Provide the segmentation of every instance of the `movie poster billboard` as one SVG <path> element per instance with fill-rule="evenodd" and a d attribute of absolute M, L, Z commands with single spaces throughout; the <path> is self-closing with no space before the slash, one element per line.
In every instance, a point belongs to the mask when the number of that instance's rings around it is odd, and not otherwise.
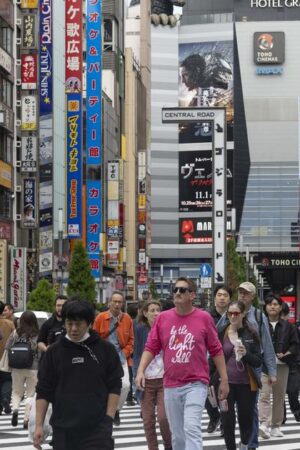
<path fill-rule="evenodd" d="M 212 210 L 212 150 L 200 150 L 198 151 L 183 151 L 179 152 L 179 212 L 198 212 L 202 211 L 207 212 Z M 232 206 L 233 190 L 233 151 L 227 151 L 227 205 L 228 207 Z"/>
<path fill-rule="evenodd" d="M 29 50 L 34 49 L 37 47 L 36 35 L 36 15 L 32 14 L 24 14 L 22 17 L 21 41 L 21 48 L 25 50 Z"/>
<path fill-rule="evenodd" d="M 66 59 L 65 72 L 65 86 L 66 92 L 80 92 L 82 89 L 82 0 L 66 0 L 65 5 L 65 55 Z"/>
<path fill-rule="evenodd" d="M 82 225 L 81 221 L 82 213 L 82 204 L 81 200 L 82 196 L 82 124 L 81 98 L 81 94 L 77 93 L 67 94 L 67 218 L 68 234 L 69 238 L 76 238 L 81 237 L 82 231 Z"/>
<path fill-rule="evenodd" d="M 36 178 L 23 178 L 23 203 L 22 226 L 25 228 L 35 228 L 37 225 L 36 202 Z"/>
<path fill-rule="evenodd" d="M 25 90 L 35 90 L 37 86 L 37 55 L 35 54 L 22 54 L 21 57 L 21 88 Z"/>
<path fill-rule="evenodd" d="M 37 137 L 35 136 L 30 135 L 26 136 L 23 135 L 21 139 L 21 172 L 36 172 L 37 168 Z"/>
<path fill-rule="evenodd" d="M 12 247 L 11 250 L 10 283 L 10 293 L 11 303 L 14 308 L 14 312 L 22 311 L 26 310 L 27 279 L 26 258 L 26 248 L 18 247 Z"/>
<path fill-rule="evenodd" d="M 226 107 L 227 125 L 227 141 L 233 141 L 233 40 L 224 40 L 220 41 L 212 40 L 212 41 L 184 43 L 179 44 L 179 107 Z M 212 142 L 212 131 L 210 123 L 186 123 L 179 126 L 179 143 L 187 143 Z"/>

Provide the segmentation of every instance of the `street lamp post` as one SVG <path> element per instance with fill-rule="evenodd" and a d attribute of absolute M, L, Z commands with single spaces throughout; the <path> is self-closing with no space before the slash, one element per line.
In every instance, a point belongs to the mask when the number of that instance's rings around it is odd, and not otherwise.
<path fill-rule="evenodd" d="M 160 273 L 161 289 L 161 300 L 163 300 L 163 287 L 164 269 L 163 264 L 161 264 L 160 269 Z"/>

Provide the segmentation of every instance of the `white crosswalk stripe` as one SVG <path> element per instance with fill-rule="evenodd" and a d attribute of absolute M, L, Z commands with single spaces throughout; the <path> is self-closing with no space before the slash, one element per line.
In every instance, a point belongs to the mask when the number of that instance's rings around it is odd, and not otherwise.
<path fill-rule="evenodd" d="M 121 412 L 121 425 L 114 428 L 115 450 L 147 450 L 148 448 L 145 439 L 139 407 L 138 406 L 130 407 L 126 406 Z M 28 439 L 27 431 L 22 428 L 24 413 L 24 406 L 22 405 L 19 412 L 19 425 L 15 429 L 11 425 L 11 415 L 4 415 L 0 416 L 0 449 L 13 450 L 33 450 L 33 446 Z M 272 438 L 268 440 L 260 440 L 260 447 L 264 450 L 300 450 L 300 423 L 296 422 L 293 416 L 288 409 L 287 423 L 281 428 L 284 434 L 284 438 Z M 204 449 L 213 450 L 226 450 L 225 444 L 218 431 L 212 434 L 208 434 L 204 430 L 203 435 Z M 208 417 L 205 411 L 203 418 L 203 430 L 207 429 Z M 43 444 L 43 450 L 49 450 L 53 448 L 47 444 Z M 237 428 L 236 433 L 236 440 L 239 441 L 239 433 Z M 160 439 L 160 450 L 164 449 Z"/>

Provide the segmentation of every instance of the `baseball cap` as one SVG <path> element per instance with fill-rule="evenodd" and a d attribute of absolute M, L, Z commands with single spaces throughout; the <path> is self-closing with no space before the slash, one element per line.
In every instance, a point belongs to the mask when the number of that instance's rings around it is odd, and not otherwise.
<path fill-rule="evenodd" d="M 241 283 L 238 288 L 239 289 L 243 289 L 250 293 L 255 294 L 256 294 L 256 288 L 254 284 L 250 282 L 246 281 L 246 282 Z"/>

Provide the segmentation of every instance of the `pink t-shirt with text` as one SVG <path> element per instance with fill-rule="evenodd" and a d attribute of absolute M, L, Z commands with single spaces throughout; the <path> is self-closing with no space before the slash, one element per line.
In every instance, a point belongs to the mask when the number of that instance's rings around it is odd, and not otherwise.
<path fill-rule="evenodd" d="M 218 338 L 214 322 L 209 313 L 195 308 L 189 315 L 179 315 L 175 308 L 170 310 L 163 312 L 158 316 L 150 332 L 146 343 L 145 350 L 151 352 L 154 356 L 162 350 L 164 363 L 164 387 L 179 387 L 192 382 L 200 381 L 206 384 L 209 384 L 209 373 L 207 357 L 207 350 L 212 357 L 223 354 L 222 346 Z"/>

